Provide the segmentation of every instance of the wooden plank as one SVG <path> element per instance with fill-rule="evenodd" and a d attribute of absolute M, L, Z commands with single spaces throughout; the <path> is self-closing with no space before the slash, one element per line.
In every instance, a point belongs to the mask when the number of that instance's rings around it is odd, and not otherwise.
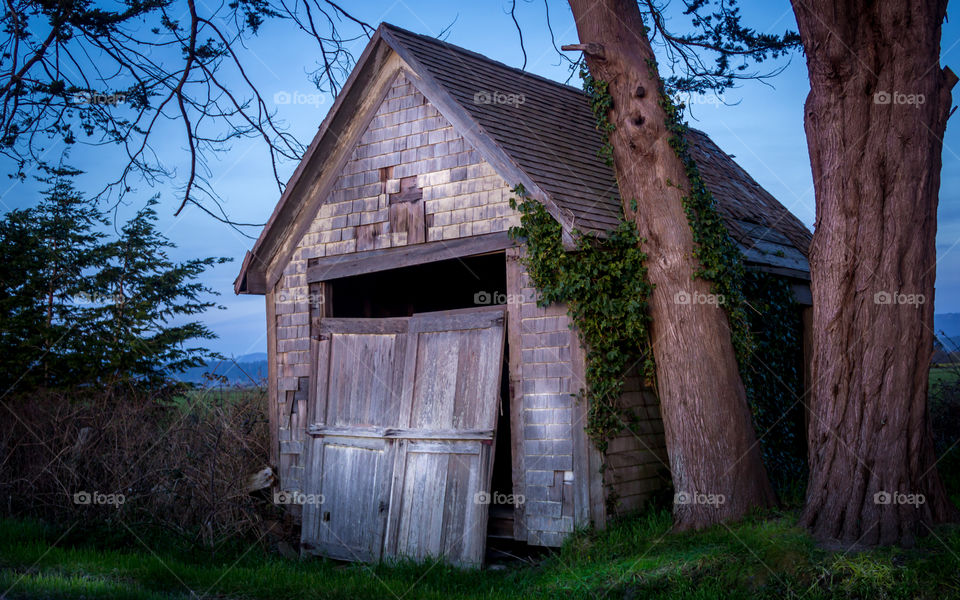
<path fill-rule="evenodd" d="M 791 278 L 801 281 L 810 281 L 810 275 L 808 271 L 767 265 L 763 263 L 757 263 L 746 260 L 745 262 L 746 268 L 758 271 Z"/>
<path fill-rule="evenodd" d="M 585 402 L 578 398 L 572 403 L 573 415 L 570 433 L 573 443 L 573 475 L 571 499 L 573 505 L 572 514 L 576 527 L 589 525 L 594 512 L 592 495 L 597 494 L 603 499 L 601 474 L 591 472 L 590 459 L 591 448 L 595 448 L 585 431 L 588 409 Z M 570 336 L 571 355 L 571 388 L 575 390 L 585 387 L 585 353 L 576 335 Z M 599 481 L 600 485 L 595 485 Z"/>
<path fill-rule="evenodd" d="M 396 541 L 396 555 L 416 560 L 425 558 L 442 556 L 442 535 L 445 527 L 443 509 L 447 487 L 447 479 L 442 474 L 447 472 L 450 459 L 450 455 L 446 453 L 431 453 L 413 452 L 408 448 L 408 454 L 403 474 L 398 517 L 399 522 Z"/>
<path fill-rule="evenodd" d="M 400 533 L 404 481 L 407 468 L 408 440 L 401 439 L 395 442 L 395 451 L 386 528 L 385 527 L 384 555 L 389 557 L 397 556 L 400 545 L 399 539 Z"/>
<path fill-rule="evenodd" d="M 422 453 L 441 453 L 463 455 L 477 455 L 485 448 L 492 447 L 488 440 L 459 440 L 461 441 L 447 440 L 411 439 L 406 441 L 409 452 Z"/>
<path fill-rule="evenodd" d="M 320 340 L 318 331 L 321 320 L 332 315 L 331 286 L 326 283 L 310 284 L 311 293 L 322 301 L 311 306 L 311 320 L 310 324 L 311 342 L 310 348 L 311 354 L 308 405 L 306 413 L 306 422 L 308 426 L 318 423 L 326 423 L 326 416 L 327 396 L 329 389 L 329 378 L 330 344 L 329 340 Z"/>
<path fill-rule="evenodd" d="M 472 329 L 502 328 L 505 320 L 505 306 L 496 306 L 490 307 L 484 306 L 475 308 L 414 314 L 410 319 L 410 333 L 419 333 L 453 331 L 460 331 Z"/>
<path fill-rule="evenodd" d="M 492 477 L 496 444 L 495 443 L 485 444 L 480 447 L 479 458 L 479 463 L 476 469 L 471 469 L 469 485 L 467 489 L 467 496 L 470 506 L 478 506 L 478 510 L 465 510 L 463 531 L 467 532 L 462 536 L 463 540 L 465 563 L 479 565 L 483 563 L 486 545 L 490 511 L 489 505 L 477 504 L 477 495 L 484 492 L 490 497 Z M 494 388 L 499 395 L 502 366 L 502 362 L 496 368 L 496 384 Z M 502 356 L 504 340 L 501 333 L 500 357 L 502 361 Z M 495 427 L 497 419 L 496 412 L 492 418 Z"/>
<path fill-rule="evenodd" d="M 326 281 L 339 278 L 439 261 L 500 251 L 516 245 L 507 232 L 494 233 L 451 240 L 444 240 L 384 249 L 313 259 L 307 270 L 307 282 Z"/>
<path fill-rule="evenodd" d="M 375 249 L 380 237 L 387 234 L 386 223 L 381 222 L 357 226 L 356 231 L 356 251 L 361 252 L 370 251 Z"/>
<path fill-rule="evenodd" d="M 317 414 L 322 411 L 317 409 L 318 389 L 318 384 L 325 387 L 326 379 L 321 383 L 317 375 L 317 371 L 320 364 L 322 351 L 326 363 L 328 364 L 328 358 L 329 340 L 322 341 L 312 336 L 310 342 L 310 372 L 305 420 L 308 427 L 312 424 L 316 422 Z"/>
<path fill-rule="evenodd" d="M 426 242 L 426 228 L 425 207 L 424 202 L 420 201 L 406 204 L 407 216 L 407 244 L 419 244 Z"/>
<path fill-rule="evenodd" d="M 265 294 L 267 347 L 268 351 L 268 417 L 270 432 L 270 448 L 269 457 L 270 463 L 281 479 L 281 487 L 283 474 L 279 464 L 279 427 L 280 421 L 279 417 L 277 363 L 278 358 L 277 351 L 277 340 L 275 304 L 275 291 L 271 290 Z"/>
<path fill-rule="evenodd" d="M 304 493 L 317 499 L 321 493 L 321 484 L 320 477 L 311 477 L 310 474 L 318 474 L 322 472 L 323 453 L 323 443 L 319 440 L 308 440 L 306 468 L 304 479 Z M 303 507 L 301 525 L 301 547 L 308 551 L 319 543 L 319 530 L 322 504 L 311 502 Z"/>
<path fill-rule="evenodd" d="M 459 430 L 449 429 L 445 430 L 385 428 L 375 427 L 339 427 L 314 424 L 307 428 L 308 435 L 319 437 L 355 437 L 420 440 L 453 440 L 478 441 L 493 440 L 495 431 L 491 430 Z"/>
<path fill-rule="evenodd" d="M 410 333 L 417 336 L 417 357 L 416 374 L 412 398 L 411 427 L 418 428 L 451 428 L 457 389 L 459 352 L 458 348 L 461 332 L 455 331 L 433 331 L 421 334 L 415 330 Z"/>
<path fill-rule="evenodd" d="M 812 307 L 812 294 L 809 283 L 805 282 L 801 283 L 792 283 L 791 287 L 795 301 L 803 307 Z"/>
<path fill-rule="evenodd" d="M 333 334 L 377 334 L 404 333 L 408 331 L 410 317 L 383 318 L 379 319 L 369 318 L 341 318 L 327 317 L 316 323 L 316 333 L 321 336 Z"/>
<path fill-rule="evenodd" d="M 332 286 L 326 282 L 317 282 L 308 285 L 310 303 L 311 335 L 315 335 L 314 326 L 320 319 L 332 317 L 332 311 L 333 307 L 332 298 Z"/>
<path fill-rule="evenodd" d="M 520 326 L 521 316 L 521 305 L 515 303 L 507 305 L 507 351 L 510 403 L 512 486 L 514 495 L 526 495 L 524 456 L 524 431 L 523 412 L 524 406 L 522 389 L 521 332 Z M 516 247 L 506 250 L 506 292 L 509 297 L 520 298 L 522 294 L 521 280 L 523 268 L 519 261 L 521 250 Z M 525 521 L 525 506 L 522 502 L 514 507 L 513 534 L 515 540 L 526 540 L 527 532 Z"/>
<path fill-rule="evenodd" d="M 395 430 L 386 430 L 385 437 L 391 439 L 432 440 L 477 441 L 492 441 L 495 436 L 495 431 L 491 429 L 487 430 L 430 430 L 422 429 L 418 430 L 408 429 L 399 429 Z"/>
<path fill-rule="evenodd" d="M 419 344 L 418 343 L 419 337 L 418 333 L 408 333 L 407 337 L 402 369 L 402 378 L 401 393 L 399 401 L 399 414 L 397 423 L 401 427 L 411 428 L 413 423 L 413 403 L 414 387 L 416 382 Z"/>
<path fill-rule="evenodd" d="M 305 418 L 308 428 L 318 422 L 324 422 L 326 415 L 326 407 L 329 385 L 330 341 L 311 336 L 310 345 L 311 358 L 308 401 Z M 307 497 L 318 498 L 321 493 L 321 478 L 323 459 L 323 441 L 312 439 L 308 436 L 305 443 L 303 490 Z M 301 527 L 301 548 L 308 552 L 320 544 L 320 512 L 322 507 L 316 501 L 303 505 Z"/>
<path fill-rule="evenodd" d="M 406 233 L 406 244 L 418 244 L 426 241 L 426 233 L 424 207 L 422 200 L 423 193 L 421 189 L 416 186 L 417 182 L 417 176 L 411 176 L 400 179 L 400 192 L 389 195 L 389 205 L 388 216 L 391 233 Z"/>
<path fill-rule="evenodd" d="M 459 533 L 465 531 L 471 524 L 467 521 L 471 513 L 463 508 L 476 500 L 469 496 L 469 486 L 453 485 L 447 485 L 444 504 L 442 508 L 444 528 L 441 532 L 441 540 L 440 545 L 445 556 L 460 556 L 473 553 L 464 547 L 464 536 Z M 469 481 L 472 462 L 463 460 L 458 456 L 448 458 L 447 472 L 443 475 L 446 482 L 454 482 Z"/>
<path fill-rule="evenodd" d="M 594 527 L 604 528 L 608 517 L 606 507 L 606 491 L 603 480 L 604 457 L 586 433 L 585 428 L 588 408 L 583 402 L 574 401 L 574 422 L 580 424 L 570 427 L 575 446 L 574 453 L 575 487 L 575 503 L 586 503 L 586 511 L 576 506 L 574 511 L 575 519 L 587 517 Z M 571 366 L 573 373 L 574 387 L 583 386 L 586 379 L 586 363 L 585 352 L 576 336 L 571 336 Z M 579 469 L 583 473 L 576 473 Z"/>

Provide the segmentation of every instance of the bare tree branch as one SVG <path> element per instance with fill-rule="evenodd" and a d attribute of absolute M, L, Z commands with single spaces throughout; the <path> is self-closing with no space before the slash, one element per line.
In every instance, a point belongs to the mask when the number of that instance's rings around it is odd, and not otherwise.
<path fill-rule="evenodd" d="M 182 193 L 175 215 L 191 202 L 219 220 L 241 227 L 262 225 L 229 220 L 214 186 L 210 184 L 212 156 L 228 151 L 233 141 L 252 137 L 262 139 L 278 189 L 283 191 L 282 163 L 299 160 L 306 147 L 284 128 L 246 68 L 247 57 L 241 51 L 267 20 L 292 22 L 320 47 L 319 66 L 311 77 L 321 93 L 337 94 L 355 61 L 347 46 L 358 38 L 369 38 L 376 29 L 335 2 L 320 0 L 240 0 L 211 7 L 188 0 L 185 14 L 176 14 L 184 6 L 171 0 L 145 0 L 113 10 L 76 3 L 38 3 L 27 0 L 4 0 L 0 44 L 0 153 L 14 164 L 12 176 L 23 179 L 29 169 L 58 164 L 68 150 L 78 145 L 100 148 L 116 147 L 125 157 L 125 163 L 106 180 L 97 198 L 119 201 L 138 183 L 176 182 Z M 167 132 L 172 125 L 184 133 L 188 170 L 177 176 L 174 160 L 154 150 L 160 131 Z M 67 150 L 46 156 L 62 142 Z"/>

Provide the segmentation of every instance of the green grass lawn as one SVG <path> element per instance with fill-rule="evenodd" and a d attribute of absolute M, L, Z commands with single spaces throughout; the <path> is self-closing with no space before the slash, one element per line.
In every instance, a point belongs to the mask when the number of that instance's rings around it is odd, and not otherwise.
<path fill-rule="evenodd" d="M 819 551 L 789 515 L 774 515 L 697 533 L 671 534 L 669 514 L 653 512 L 614 524 L 602 532 L 580 532 L 561 549 L 536 564 L 517 563 L 502 570 L 460 570 L 440 564 L 348 565 L 319 560 L 297 562 L 264 553 L 259 547 L 234 549 L 215 558 L 160 549 L 164 541 L 144 545 L 135 540 L 106 544 L 32 522 L 0 520 L 0 598 L 261 598 L 273 600 L 292 598 L 423 598 L 449 600 L 453 598 L 507 599 L 512 598 L 800 598 L 809 599 L 832 598 L 960 598 L 960 530 L 943 527 L 912 550 L 886 549 L 847 555 Z"/>

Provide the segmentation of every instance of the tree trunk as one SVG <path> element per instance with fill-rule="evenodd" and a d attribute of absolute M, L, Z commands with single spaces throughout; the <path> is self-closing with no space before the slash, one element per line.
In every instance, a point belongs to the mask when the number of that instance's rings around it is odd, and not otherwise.
<path fill-rule="evenodd" d="M 931 525 L 955 516 L 936 468 L 927 410 L 928 373 L 933 345 L 936 215 L 940 182 L 942 143 L 955 76 L 939 67 L 941 29 L 947 1 L 792 0 L 807 58 L 811 88 L 805 107 L 805 125 L 816 193 L 816 225 L 811 252 L 813 307 L 813 354 L 809 438 L 810 478 L 803 521 L 819 540 L 847 546 L 900 543 L 908 545 Z"/>
<path fill-rule="evenodd" d="M 709 282 L 693 278 L 696 268 L 692 233 L 681 204 L 682 192 L 674 186 L 688 182 L 683 164 L 670 146 L 665 113 L 659 104 L 659 77 L 651 63 L 654 56 L 635 0 L 570 0 L 582 47 L 592 76 L 608 83 L 614 105 L 608 116 L 615 129 L 610 135 L 615 170 L 626 215 L 635 221 L 644 241 L 649 279 L 656 287 L 650 300 L 652 342 L 665 436 L 676 497 L 674 513 L 678 529 L 699 528 L 744 515 L 752 507 L 771 505 L 775 501 L 762 461 L 732 344 L 726 313 L 717 304 L 689 301 L 710 294 Z M 638 210 L 631 210 L 631 198 L 638 202 Z"/>

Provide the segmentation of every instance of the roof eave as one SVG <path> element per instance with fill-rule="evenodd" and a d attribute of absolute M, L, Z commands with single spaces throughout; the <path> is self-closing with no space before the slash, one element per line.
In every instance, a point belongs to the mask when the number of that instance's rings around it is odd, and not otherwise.
<path fill-rule="evenodd" d="M 324 137 L 339 114 L 340 110 L 375 50 L 382 40 L 383 24 L 374 33 L 340 91 L 314 137 L 288 181 L 275 208 L 250 251 L 246 255 L 234 285 L 235 294 L 266 294 L 266 270 L 273 253 L 279 244 L 275 240 L 283 234 L 277 231 L 277 223 L 291 213 L 295 213 L 302 207 L 290 206 L 290 200 L 302 178 L 307 166 Z M 264 281 L 263 287 L 250 283 Z"/>

